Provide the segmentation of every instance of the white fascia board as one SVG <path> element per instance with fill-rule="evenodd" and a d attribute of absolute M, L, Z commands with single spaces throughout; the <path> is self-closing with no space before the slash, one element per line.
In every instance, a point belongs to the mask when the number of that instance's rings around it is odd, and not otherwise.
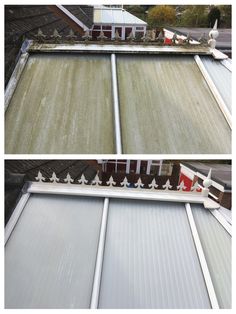
<path fill-rule="evenodd" d="M 218 190 L 222 192 L 223 192 L 225 191 L 224 186 L 216 182 L 211 178 L 212 182 L 212 186 L 216 188 Z M 208 177 L 207 176 L 202 174 L 203 173 L 197 172 L 196 173 L 196 177 L 197 175 L 200 179 L 204 180 Z"/>
<path fill-rule="evenodd" d="M 146 189 L 136 188 L 103 187 L 103 186 L 81 185 L 58 183 L 46 183 L 32 182 L 28 189 L 29 193 L 56 194 L 69 195 L 88 196 L 92 197 L 113 198 L 137 199 L 142 200 L 164 201 L 173 202 L 181 202 L 198 203 L 202 204 L 207 208 L 216 209 L 220 207 L 220 205 L 207 197 L 202 196 L 200 192 L 189 192 L 171 191 L 159 190 L 153 191 Z"/>
<path fill-rule="evenodd" d="M 63 6 L 61 5 L 57 5 L 55 6 L 59 9 L 65 14 L 74 22 L 80 27 L 84 29 L 83 30 L 87 31 L 88 29 L 89 31 L 89 28 L 77 18 L 68 10 Z"/>
<path fill-rule="evenodd" d="M 5 246 L 7 242 L 18 220 L 28 200 L 30 196 L 30 195 L 29 191 L 28 193 L 22 195 L 9 220 L 6 226 L 5 231 Z"/>
<path fill-rule="evenodd" d="M 190 179 L 193 180 L 195 175 L 196 175 L 196 172 L 191 169 L 185 165 L 184 165 L 180 163 L 181 168 L 180 170 L 182 174 L 186 176 Z"/>

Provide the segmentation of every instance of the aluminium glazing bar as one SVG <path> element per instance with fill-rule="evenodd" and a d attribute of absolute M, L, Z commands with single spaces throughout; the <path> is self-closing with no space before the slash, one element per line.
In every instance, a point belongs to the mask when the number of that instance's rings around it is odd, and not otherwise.
<path fill-rule="evenodd" d="M 188 219 L 192 234 L 196 249 L 201 267 L 206 286 L 211 304 L 211 305 L 213 309 L 219 309 L 219 305 L 217 299 L 214 287 L 211 278 L 207 263 L 198 233 L 193 216 L 190 204 L 186 202 L 185 206 Z"/>
<path fill-rule="evenodd" d="M 98 248 L 97 255 L 95 270 L 93 285 L 91 301 L 90 309 L 98 309 L 99 297 L 100 288 L 102 269 L 104 252 L 107 223 L 108 214 L 109 202 L 109 198 L 105 198 L 104 203 L 102 219 L 100 233 Z"/>
<path fill-rule="evenodd" d="M 29 55 L 29 53 L 25 52 L 24 54 L 23 52 L 19 59 L 13 72 L 6 88 L 5 93 L 5 111 L 6 111 L 8 107 L 15 90 L 22 73 L 27 62 Z"/>
<path fill-rule="evenodd" d="M 113 100 L 115 129 L 116 150 L 117 155 L 118 154 L 122 154 L 122 148 L 121 135 L 120 116 L 119 102 L 118 89 L 117 77 L 116 64 L 116 57 L 114 53 L 112 53 L 111 56 L 111 61 L 112 81 L 112 86 Z"/>
<path fill-rule="evenodd" d="M 209 209 L 211 213 L 218 221 L 231 236 L 232 236 L 232 227 L 227 221 L 223 215 L 217 210 L 215 209 L 216 210 L 211 210 Z"/>
<path fill-rule="evenodd" d="M 28 200 L 30 196 L 30 194 L 29 192 L 25 194 L 23 194 L 18 203 L 9 220 L 6 226 L 5 231 L 5 246 L 7 242 L 18 220 Z"/>
<path fill-rule="evenodd" d="M 224 116 L 231 129 L 232 129 L 232 118 L 230 113 L 224 101 L 210 76 L 207 71 L 204 65 L 199 56 L 200 55 L 195 55 L 194 58 L 200 70 L 212 93 L 218 104 L 218 105 Z"/>

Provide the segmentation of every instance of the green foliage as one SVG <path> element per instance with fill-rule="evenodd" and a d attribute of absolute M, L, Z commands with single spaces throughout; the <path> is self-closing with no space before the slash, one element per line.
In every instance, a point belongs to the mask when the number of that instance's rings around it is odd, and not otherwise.
<path fill-rule="evenodd" d="M 146 21 L 147 18 L 146 13 L 146 8 L 145 6 L 135 5 L 128 5 L 130 6 L 125 6 L 125 8 L 128 12 L 141 19 L 144 21 Z"/>
<path fill-rule="evenodd" d="M 232 20 L 232 6 L 230 5 L 220 5 L 219 8 L 221 12 L 221 26 L 228 28 L 231 28 Z"/>
<path fill-rule="evenodd" d="M 220 24 L 221 12 L 218 7 L 214 6 L 210 9 L 210 10 L 208 14 L 208 25 L 210 28 L 214 28 L 213 27 L 217 18 L 218 21 L 218 27 Z"/>
<path fill-rule="evenodd" d="M 148 13 L 148 22 L 149 26 L 154 27 L 161 27 L 173 25 L 175 23 L 176 19 L 175 9 L 173 7 L 165 5 L 159 5 L 161 6 L 156 6 L 149 10 Z"/>
<path fill-rule="evenodd" d="M 192 6 L 187 6 L 186 10 L 183 13 L 181 18 L 179 22 L 179 26 L 190 27 L 207 27 L 208 22 L 207 19 L 207 13 L 206 11 L 207 7 L 203 5 L 190 5 Z"/>

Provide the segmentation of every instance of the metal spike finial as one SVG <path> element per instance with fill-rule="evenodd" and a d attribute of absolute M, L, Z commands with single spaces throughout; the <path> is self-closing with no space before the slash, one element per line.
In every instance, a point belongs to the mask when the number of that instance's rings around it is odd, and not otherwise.
<path fill-rule="evenodd" d="M 85 39 L 83 40 L 87 41 L 92 39 L 92 35 L 91 37 L 89 30 L 86 30 L 84 36 L 83 34 L 82 39 Z"/>
<path fill-rule="evenodd" d="M 46 37 L 45 33 L 44 35 L 41 29 L 39 27 L 37 34 L 34 36 L 40 41 L 44 41 L 44 40 Z"/>
<path fill-rule="evenodd" d="M 190 44 L 191 39 L 192 40 L 190 31 L 187 35 L 188 36 L 184 39 L 184 43 L 189 44 Z"/>
<path fill-rule="evenodd" d="M 77 38 L 77 37 L 72 29 L 70 29 L 69 33 L 70 34 L 66 36 L 68 39 L 72 41 L 76 38 Z"/>
<path fill-rule="evenodd" d="M 219 31 L 217 29 L 218 20 L 216 19 L 213 29 L 209 32 L 209 36 L 210 38 L 208 42 L 208 43 L 211 48 L 215 48 L 216 46 L 216 39 L 219 35 Z"/>
<path fill-rule="evenodd" d="M 202 190 L 202 195 L 206 197 L 208 196 L 209 192 L 209 188 L 212 184 L 211 175 L 212 169 L 210 169 L 208 174 L 205 180 L 203 180 L 203 186 L 204 186 Z"/>
<path fill-rule="evenodd" d="M 152 40 L 152 38 L 149 34 L 148 31 L 143 35 L 145 36 L 141 37 L 141 40 L 144 42 L 148 42 Z"/>
<path fill-rule="evenodd" d="M 137 183 L 134 184 L 135 187 L 139 188 L 143 188 L 144 186 L 144 184 L 142 182 L 141 177 L 140 177 L 137 182 Z"/>
<path fill-rule="evenodd" d="M 116 30 L 114 38 L 116 42 L 117 41 L 118 41 L 122 39 L 120 35 L 119 34 L 118 30 Z"/>
<path fill-rule="evenodd" d="M 135 33 L 134 35 L 133 31 L 131 31 L 127 38 L 127 40 L 134 41 L 135 39 Z"/>
<path fill-rule="evenodd" d="M 176 44 L 177 39 L 177 35 L 176 32 L 175 32 L 171 40 L 173 44 Z"/>
<path fill-rule="evenodd" d="M 123 187 L 128 187 L 129 185 L 129 181 L 128 183 L 127 177 L 124 177 L 124 180 L 119 184 Z"/>
<path fill-rule="evenodd" d="M 160 43 L 164 43 L 164 36 L 162 31 L 160 31 L 159 36 L 158 34 L 157 41 Z"/>
<path fill-rule="evenodd" d="M 171 186 L 169 178 L 166 182 L 166 184 L 162 186 L 165 190 L 168 190 L 172 188 L 172 184 Z"/>
<path fill-rule="evenodd" d="M 106 184 L 109 186 L 115 186 L 116 184 L 112 176 L 111 175 L 108 181 L 106 181 Z"/>
<path fill-rule="evenodd" d="M 191 191 L 194 192 L 199 192 L 199 187 L 198 182 L 197 180 L 191 188 Z"/>
<path fill-rule="evenodd" d="M 92 183 L 92 185 L 98 185 L 98 186 L 102 184 L 102 182 L 99 177 L 98 174 L 99 173 L 97 173 Z"/>
<path fill-rule="evenodd" d="M 87 184 L 88 183 L 88 179 L 87 181 L 84 175 L 85 174 L 82 174 L 80 179 L 78 180 L 79 184 Z"/>
<path fill-rule="evenodd" d="M 103 41 L 107 39 L 107 36 L 105 36 L 103 31 L 101 29 L 101 31 L 98 37 L 96 38 L 99 40 Z"/>
<path fill-rule="evenodd" d="M 64 182 L 67 182 L 65 183 L 70 184 L 74 182 L 74 181 L 70 175 L 69 172 L 64 180 Z"/>
<path fill-rule="evenodd" d="M 36 180 L 40 182 L 46 181 L 45 180 L 45 176 L 44 178 L 42 174 L 39 170 L 38 173 L 37 177 L 35 177 Z"/>
<path fill-rule="evenodd" d="M 59 178 L 56 176 L 55 172 L 53 172 L 52 177 L 50 179 L 51 182 L 55 183 L 59 182 Z"/>
<path fill-rule="evenodd" d="M 182 179 L 181 183 L 177 186 L 177 188 L 179 191 L 183 191 L 186 190 L 186 185 L 185 187 L 184 182 Z"/>
<path fill-rule="evenodd" d="M 202 34 L 198 40 L 202 45 L 204 45 L 208 43 L 205 33 L 202 33 Z"/>
<path fill-rule="evenodd" d="M 148 186 L 152 189 L 157 189 L 158 188 L 158 184 L 157 186 L 156 182 L 154 177 L 152 181 Z"/>

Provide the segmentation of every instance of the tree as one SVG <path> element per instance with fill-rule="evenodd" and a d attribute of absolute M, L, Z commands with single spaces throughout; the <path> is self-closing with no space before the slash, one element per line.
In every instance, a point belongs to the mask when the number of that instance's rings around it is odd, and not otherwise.
<path fill-rule="evenodd" d="M 214 6 L 213 6 L 209 12 L 208 15 L 208 24 L 210 28 L 214 28 L 213 27 L 217 18 L 218 21 L 218 26 L 220 25 L 220 21 L 221 13 L 218 7 Z"/>
<path fill-rule="evenodd" d="M 183 13 L 180 21 L 180 25 L 186 27 L 207 27 L 207 19 L 206 8 L 208 8 L 204 5 L 189 5 Z"/>
<path fill-rule="evenodd" d="M 175 10 L 173 7 L 165 5 L 159 5 L 161 6 L 156 6 L 149 10 L 148 13 L 148 24 L 152 27 L 162 27 L 171 25 L 175 22 L 176 18 Z"/>
<path fill-rule="evenodd" d="M 232 9 L 231 5 L 220 5 L 219 8 L 221 12 L 221 27 L 223 23 L 223 27 L 231 28 L 232 16 Z"/>

